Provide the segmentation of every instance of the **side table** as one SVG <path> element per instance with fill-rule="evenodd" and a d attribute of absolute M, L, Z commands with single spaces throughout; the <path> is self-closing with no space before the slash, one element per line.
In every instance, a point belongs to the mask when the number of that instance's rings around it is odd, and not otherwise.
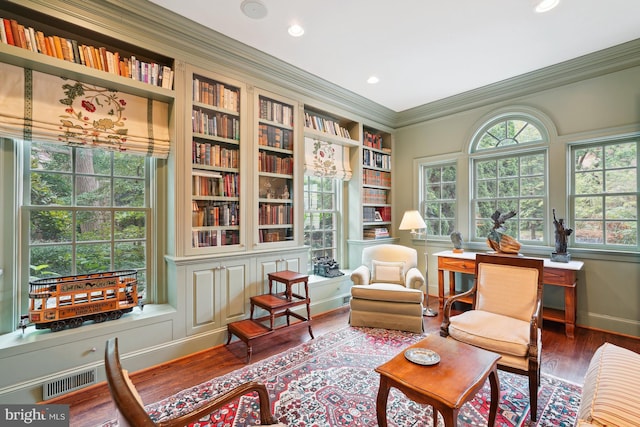
<path fill-rule="evenodd" d="M 310 336 L 314 339 L 311 325 L 310 302 L 308 287 L 308 275 L 288 270 L 268 274 L 269 286 L 269 293 L 250 297 L 251 310 L 250 318 L 228 324 L 228 339 L 227 344 L 231 343 L 231 339 L 234 334 L 247 345 L 247 363 L 250 362 L 252 351 L 252 340 L 264 336 L 282 328 L 307 324 Z M 254 319 L 254 310 L 256 306 L 265 310 L 270 314 Z M 306 317 L 291 310 L 292 308 L 301 305 L 306 305 Z M 292 291 L 295 284 L 304 284 L 304 295 Z M 277 317 L 286 317 L 286 325 L 276 327 L 275 322 Z M 278 292 L 277 283 L 285 284 L 285 290 Z M 299 322 L 291 323 L 290 317 L 297 318 Z M 268 322 L 268 326 L 263 323 Z"/>

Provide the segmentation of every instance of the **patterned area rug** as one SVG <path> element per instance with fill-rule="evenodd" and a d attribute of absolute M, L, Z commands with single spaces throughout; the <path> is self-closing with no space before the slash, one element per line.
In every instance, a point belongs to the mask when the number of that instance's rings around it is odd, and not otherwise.
<path fill-rule="evenodd" d="M 299 427 L 360 426 L 376 426 L 376 398 L 380 377 L 373 369 L 390 359 L 408 346 L 424 338 L 424 335 L 380 329 L 348 327 L 298 346 L 285 353 L 269 358 L 183 391 L 169 398 L 147 406 L 147 410 L 155 421 L 159 421 L 186 412 L 219 393 L 251 380 L 264 382 L 269 392 L 274 414 L 282 424 Z M 496 426 L 573 426 L 580 401 L 581 387 L 550 376 L 542 376 L 538 402 L 540 410 L 538 423 L 531 424 L 529 413 L 528 383 L 526 377 L 499 371 L 501 390 Z M 242 427 L 259 423 L 257 397 L 248 395 L 191 426 L 196 427 Z M 392 389 L 388 399 L 387 416 L 389 426 L 433 426 L 431 407 L 412 402 L 396 389 Z M 459 414 L 459 425 L 466 426 L 486 425 L 489 411 L 490 388 L 488 381 L 472 401 L 465 404 Z M 102 427 L 111 427 L 117 425 L 113 420 Z"/>

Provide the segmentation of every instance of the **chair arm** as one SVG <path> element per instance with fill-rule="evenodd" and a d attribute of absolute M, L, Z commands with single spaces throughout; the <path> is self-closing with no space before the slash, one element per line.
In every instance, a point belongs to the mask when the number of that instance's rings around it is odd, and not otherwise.
<path fill-rule="evenodd" d="M 357 268 L 353 270 L 350 277 L 354 285 L 368 285 L 370 282 L 370 277 L 371 273 L 368 267 L 364 265 L 362 265 Z"/>
<path fill-rule="evenodd" d="M 416 267 L 411 267 L 407 272 L 405 278 L 405 287 L 412 289 L 418 289 L 424 292 L 426 292 L 425 280 L 422 274 Z"/>
<path fill-rule="evenodd" d="M 476 293 L 476 286 L 474 282 L 474 286 L 469 290 L 462 293 L 451 296 L 446 300 L 442 311 L 443 313 L 443 319 L 440 330 L 440 335 L 443 337 L 448 337 L 449 333 L 448 329 L 450 324 L 450 314 L 453 303 L 460 299 L 472 296 Z"/>
<path fill-rule="evenodd" d="M 241 385 L 213 399 L 193 412 L 166 421 L 158 422 L 157 425 L 163 427 L 171 427 L 184 426 L 192 423 L 210 414 L 224 405 L 234 401 L 246 394 L 253 392 L 258 393 L 260 412 L 260 421 L 261 425 L 277 424 L 277 420 L 272 414 L 270 405 L 269 394 L 264 384 L 255 382 L 249 382 Z"/>
<path fill-rule="evenodd" d="M 536 309 L 533 314 L 530 323 L 529 355 L 530 358 L 534 358 L 534 360 L 537 360 L 537 356 L 539 351 L 538 347 L 538 335 L 542 325 L 541 323 L 542 315 L 542 302 L 540 299 L 537 304 Z"/>

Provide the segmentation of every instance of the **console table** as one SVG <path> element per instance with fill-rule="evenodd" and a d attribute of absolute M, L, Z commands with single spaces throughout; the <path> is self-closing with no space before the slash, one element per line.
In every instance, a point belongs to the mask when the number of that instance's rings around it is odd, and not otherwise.
<path fill-rule="evenodd" d="M 583 268 L 583 261 L 571 261 L 567 263 L 555 262 L 548 259 L 544 259 L 543 283 L 547 285 L 564 287 L 564 309 L 543 308 L 543 319 L 564 323 L 566 337 L 574 338 L 576 314 L 576 296 L 577 272 Z M 449 295 L 455 295 L 455 272 L 475 275 L 475 261 L 476 253 L 472 252 L 455 253 L 451 251 L 443 251 L 432 254 L 438 258 L 438 292 L 439 306 L 442 311 L 444 304 L 444 272 L 449 271 Z"/>
<path fill-rule="evenodd" d="M 278 329 L 295 325 L 307 324 L 309 333 L 312 339 L 314 338 L 311 326 L 310 303 L 308 288 L 308 275 L 303 274 L 292 271 L 287 270 L 268 274 L 269 293 L 250 297 L 251 310 L 249 319 L 242 320 L 228 324 L 228 335 L 227 346 L 234 334 L 247 345 L 247 363 L 251 361 L 252 349 L 252 340 L 268 335 Z M 255 305 L 267 311 L 268 315 L 254 319 L 254 311 Z M 292 311 L 291 308 L 306 304 L 306 317 Z M 294 284 L 304 284 L 304 295 L 294 293 L 292 289 Z M 282 316 L 286 316 L 286 325 L 275 327 L 275 319 Z M 285 285 L 284 291 L 277 292 L 277 282 Z M 291 323 L 290 317 L 296 318 L 300 322 Z M 263 325 L 267 320 L 269 325 Z"/>

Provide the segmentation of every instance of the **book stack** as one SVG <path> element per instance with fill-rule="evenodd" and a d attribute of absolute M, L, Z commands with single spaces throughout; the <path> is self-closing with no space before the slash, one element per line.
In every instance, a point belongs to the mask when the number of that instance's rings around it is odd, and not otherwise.
<path fill-rule="evenodd" d="M 349 131 L 334 120 L 325 118 L 305 112 L 305 127 L 321 132 L 327 133 L 332 135 L 339 136 L 344 138 L 351 139 Z"/>
<path fill-rule="evenodd" d="M 134 56 L 125 56 L 117 52 L 113 52 L 105 48 L 82 44 L 73 39 L 52 35 L 45 35 L 42 31 L 36 30 L 32 27 L 26 27 L 14 19 L 0 18 L 0 41 L 5 44 L 14 46 L 42 54 L 82 65 L 156 86 L 168 89 L 173 89 L 174 71 L 168 66 L 152 62 L 145 62 Z"/>

